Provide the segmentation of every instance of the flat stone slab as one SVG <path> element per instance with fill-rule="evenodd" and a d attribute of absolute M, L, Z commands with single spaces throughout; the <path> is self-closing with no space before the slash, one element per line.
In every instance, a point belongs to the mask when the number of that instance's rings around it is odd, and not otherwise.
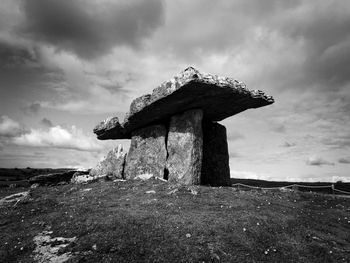
<path fill-rule="evenodd" d="M 213 121 L 220 121 L 230 116 L 234 115 L 250 108 L 256 108 L 272 104 L 274 101 L 273 97 L 266 95 L 263 91 L 257 90 L 250 90 L 246 88 L 245 84 L 231 78 L 202 73 L 191 67 L 189 67 L 170 80 L 163 83 L 150 94 L 144 95 L 134 100 L 131 104 L 129 112 L 122 123 L 115 117 L 106 119 L 97 125 L 94 129 L 97 138 L 102 140 L 109 139 L 129 139 L 133 131 L 151 124 L 169 120 L 171 116 L 192 109 L 202 109 L 204 118 Z"/>

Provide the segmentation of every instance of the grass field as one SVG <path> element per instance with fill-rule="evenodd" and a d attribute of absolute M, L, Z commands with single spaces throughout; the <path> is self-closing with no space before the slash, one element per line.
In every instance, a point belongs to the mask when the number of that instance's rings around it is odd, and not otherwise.
<path fill-rule="evenodd" d="M 214 188 L 202 186 L 189 188 L 181 187 L 177 188 L 161 181 L 152 179 L 148 181 L 98 182 L 86 185 L 66 185 L 31 189 L 31 196 L 27 201 L 0 207 L 0 254 L 1 262 L 32 262 L 36 246 L 32 239 L 44 230 L 52 230 L 52 237 L 77 238 L 73 242 L 58 253 L 70 252 L 72 257 L 66 262 L 318 262 L 350 262 L 350 199 L 321 194 L 295 191 L 284 191 L 240 190 L 230 187 Z M 0 188 L 0 198 L 13 193 L 29 190 L 28 188 Z"/>

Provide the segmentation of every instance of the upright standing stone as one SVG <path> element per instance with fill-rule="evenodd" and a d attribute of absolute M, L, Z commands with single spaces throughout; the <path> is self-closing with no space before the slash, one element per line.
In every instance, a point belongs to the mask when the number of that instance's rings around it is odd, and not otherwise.
<path fill-rule="evenodd" d="M 126 158 L 126 163 L 124 173 L 126 179 L 132 179 L 139 175 L 144 174 L 152 174 L 155 176 L 162 178 L 164 177 L 164 171 L 166 162 L 166 158 L 167 154 L 165 141 L 166 135 L 166 130 L 165 126 L 161 125 L 151 125 L 137 130 L 132 133 L 131 143 L 130 147 L 129 152 Z"/>
<path fill-rule="evenodd" d="M 110 176 L 113 178 L 123 178 L 123 173 L 125 162 L 125 157 L 126 153 L 123 150 L 123 149 L 122 145 L 119 145 L 119 146 L 113 149 L 109 152 L 108 153 L 105 158 L 98 163 L 95 167 L 91 169 L 89 174 L 93 179 L 97 179 L 100 177 Z"/>
<path fill-rule="evenodd" d="M 227 139 L 226 130 L 225 126 L 215 123 L 206 120 L 203 124 L 203 154 L 202 171 L 201 184 L 206 185 L 217 186 L 221 186 L 230 185 L 230 178 L 229 157 Z"/>
<path fill-rule="evenodd" d="M 166 167 L 168 172 L 168 178 L 169 182 L 178 183 L 188 185 L 200 185 L 200 180 L 202 161 L 202 145 L 203 141 L 202 130 L 202 124 L 203 112 L 199 109 L 187 111 L 181 114 L 175 115 L 171 118 L 169 129 L 167 144 L 168 156 Z"/>

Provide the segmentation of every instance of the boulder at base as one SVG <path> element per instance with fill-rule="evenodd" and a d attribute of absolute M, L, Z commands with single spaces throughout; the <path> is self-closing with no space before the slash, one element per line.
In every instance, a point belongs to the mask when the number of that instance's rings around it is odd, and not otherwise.
<path fill-rule="evenodd" d="M 200 181 L 202 161 L 202 145 L 203 143 L 202 126 L 203 111 L 199 109 L 189 110 L 182 114 L 174 115 L 171 119 L 170 123 L 167 143 L 168 157 L 166 167 L 168 174 L 168 180 L 170 182 L 188 185 L 199 185 Z"/>
<path fill-rule="evenodd" d="M 126 179 L 132 179 L 140 175 L 145 174 L 153 174 L 153 176 L 163 178 L 167 154 L 165 141 L 166 135 L 166 129 L 164 125 L 152 125 L 147 127 L 137 130 L 132 133 L 131 143 L 129 151 L 126 160 L 124 175 Z"/>
<path fill-rule="evenodd" d="M 96 179 L 100 177 L 105 177 L 107 176 L 112 178 L 110 179 L 114 179 L 118 178 L 121 179 L 123 178 L 123 174 L 125 162 L 125 157 L 126 153 L 124 153 L 122 145 L 119 145 L 119 146 L 111 150 L 102 161 L 99 162 L 96 167 L 92 168 L 90 172 L 90 176 Z"/>
<path fill-rule="evenodd" d="M 207 122 L 203 122 L 203 154 L 202 171 L 201 184 L 205 185 L 218 186 L 225 186 L 230 185 L 230 178 L 229 157 L 227 139 L 226 130 L 225 126 L 215 123 L 209 121 Z"/>
<path fill-rule="evenodd" d="M 75 173 L 73 175 L 70 182 L 74 184 L 76 184 L 92 182 L 94 179 L 93 177 L 89 175 L 89 170 L 85 171 L 78 171 Z"/>

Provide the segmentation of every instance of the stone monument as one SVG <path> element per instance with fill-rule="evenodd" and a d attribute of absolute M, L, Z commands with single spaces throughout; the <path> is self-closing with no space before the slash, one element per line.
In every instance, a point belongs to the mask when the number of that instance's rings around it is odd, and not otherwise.
<path fill-rule="evenodd" d="M 230 185 L 229 158 L 226 131 L 225 127 L 217 122 L 248 109 L 261 107 L 274 103 L 274 98 L 259 90 L 248 90 L 243 83 L 230 78 L 202 73 L 192 67 L 189 67 L 170 80 L 163 83 L 150 94 L 147 94 L 133 100 L 123 122 L 119 122 L 118 117 L 111 117 L 101 122 L 93 129 L 99 140 L 116 139 L 131 139 L 130 149 L 125 159 L 125 163 L 121 164 L 124 168 L 122 178 L 131 179 L 143 174 L 152 174 L 157 177 L 163 178 L 172 183 L 188 185 L 197 185 L 202 184 L 216 186 Z"/>

